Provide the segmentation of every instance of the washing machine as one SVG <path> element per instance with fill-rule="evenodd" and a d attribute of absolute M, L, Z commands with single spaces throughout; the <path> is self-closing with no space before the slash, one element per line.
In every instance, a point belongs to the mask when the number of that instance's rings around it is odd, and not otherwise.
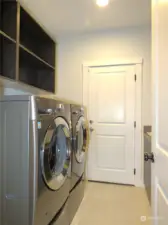
<path fill-rule="evenodd" d="M 70 223 L 68 213 L 68 199 L 62 208 L 53 219 L 50 223 L 49 225 L 70 225 Z"/>
<path fill-rule="evenodd" d="M 71 185 L 70 194 L 68 202 L 68 209 L 70 221 L 71 222 L 84 196 L 84 191 L 85 187 L 84 176 L 85 165 L 86 155 L 87 145 L 88 139 L 87 141 L 88 134 L 86 116 L 85 111 L 83 106 L 77 105 L 71 105 L 71 112 L 72 132 L 72 160 L 71 181 Z"/>
<path fill-rule="evenodd" d="M 71 129 L 70 106 L 59 101 L 45 97 L 33 96 L 11 96 L 5 97 L 2 103 L 2 145 L 3 168 L 2 179 L 3 180 L 2 187 L 3 196 L 2 219 L 4 225 L 48 225 L 63 209 L 69 195 L 71 166 Z M 68 217 L 65 212 L 62 217 Z M 63 225 L 70 225 L 68 222 Z"/>

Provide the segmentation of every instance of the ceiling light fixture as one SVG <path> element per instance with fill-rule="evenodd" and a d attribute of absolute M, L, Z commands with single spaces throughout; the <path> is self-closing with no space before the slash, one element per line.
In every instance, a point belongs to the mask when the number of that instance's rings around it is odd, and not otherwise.
<path fill-rule="evenodd" d="M 104 7 L 108 5 L 109 4 L 109 0 L 96 0 L 96 4 L 100 7 Z"/>

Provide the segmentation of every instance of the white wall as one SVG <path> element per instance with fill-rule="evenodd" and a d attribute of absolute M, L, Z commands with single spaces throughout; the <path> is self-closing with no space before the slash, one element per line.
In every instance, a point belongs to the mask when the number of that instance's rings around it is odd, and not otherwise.
<path fill-rule="evenodd" d="M 62 38 L 63 39 L 58 40 L 57 53 L 57 96 L 73 100 L 80 103 L 82 102 L 82 63 L 88 61 L 104 60 L 112 58 L 137 57 L 141 57 L 144 59 L 143 72 L 143 124 L 151 124 L 151 81 L 150 58 L 150 27 L 137 27 L 135 28 L 125 28 L 118 30 L 107 31 L 87 34 L 78 36 Z"/>

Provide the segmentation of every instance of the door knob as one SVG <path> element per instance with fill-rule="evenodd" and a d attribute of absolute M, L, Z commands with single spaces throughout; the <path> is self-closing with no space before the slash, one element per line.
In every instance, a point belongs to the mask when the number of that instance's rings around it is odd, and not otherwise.
<path fill-rule="evenodd" d="M 90 132 L 93 132 L 94 130 L 91 126 L 90 128 Z"/>
<path fill-rule="evenodd" d="M 152 162 L 153 164 L 155 160 L 154 159 L 154 154 L 152 153 L 144 153 L 144 160 L 147 161 L 151 160 Z"/>
<path fill-rule="evenodd" d="M 95 122 L 92 120 L 90 120 L 89 123 L 92 124 Z"/>

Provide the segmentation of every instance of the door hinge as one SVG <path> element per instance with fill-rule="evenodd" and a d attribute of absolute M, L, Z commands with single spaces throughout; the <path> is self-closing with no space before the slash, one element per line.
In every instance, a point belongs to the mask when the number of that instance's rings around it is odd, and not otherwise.
<path fill-rule="evenodd" d="M 134 128 L 136 128 L 136 121 L 134 121 Z"/>
<path fill-rule="evenodd" d="M 136 73 L 134 76 L 135 81 L 136 83 L 137 77 Z"/>
<path fill-rule="evenodd" d="M 134 167 L 134 175 L 136 175 L 136 169 Z"/>

